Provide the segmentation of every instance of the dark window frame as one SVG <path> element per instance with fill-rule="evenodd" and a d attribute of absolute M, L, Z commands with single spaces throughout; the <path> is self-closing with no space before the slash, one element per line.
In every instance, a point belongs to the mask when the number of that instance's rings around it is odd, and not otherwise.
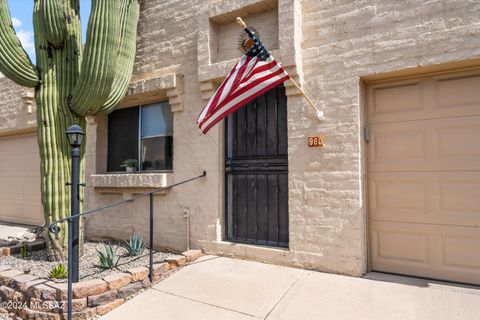
<path fill-rule="evenodd" d="M 173 117 L 174 115 L 172 111 L 172 131 L 171 135 L 154 135 L 150 136 L 142 137 L 142 107 L 146 107 L 155 104 L 167 103 L 171 109 L 168 99 L 167 101 L 160 101 L 151 103 L 132 106 L 127 107 L 116 110 L 134 109 L 132 108 L 138 109 L 138 128 L 136 136 L 137 136 L 137 149 L 136 158 L 138 162 L 138 173 L 169 173 L 173 172 L 174 166 L 173 160 L 174 156 L 173 137 L 174 131 L 173 124 L 174 122 Z M 142 170 L 142 149 L 141 151 L 143 139 L 150 139 L 157 137 L 171 137 L 172 143 L 171 141 L 172 146 L 171 147 L 172 159 L 171 168 L 167 169 L 155 170 L 156 169 L 148 170 Z M 110 130 L 110 120 L 109 115 L 106 122 L 107 130 L 106 138 L 107 140 L 107 149 L 106 166 L 107 170 L 106 173 L 109 174 L 125 173 L 125 170 L 109 170 L 109 166 L 110 136 L 109 138 Z"/>

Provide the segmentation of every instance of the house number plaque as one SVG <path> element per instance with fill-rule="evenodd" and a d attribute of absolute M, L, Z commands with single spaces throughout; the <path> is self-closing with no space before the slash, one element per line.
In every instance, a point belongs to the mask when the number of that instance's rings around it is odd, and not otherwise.
<path fill-rule="evenodd" d="M 324 136 L 312 136 L 308 137 L 308 147 L 323 147 L 324 145 Z"/>

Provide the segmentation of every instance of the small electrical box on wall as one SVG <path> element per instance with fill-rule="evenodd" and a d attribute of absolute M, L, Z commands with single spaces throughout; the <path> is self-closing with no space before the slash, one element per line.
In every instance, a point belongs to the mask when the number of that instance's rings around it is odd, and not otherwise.
<path fill-rule="evenodd" d="M 323 147 L 324 145 L 324 136 L 309 136 L 308 139 L 308 147 Z"/>

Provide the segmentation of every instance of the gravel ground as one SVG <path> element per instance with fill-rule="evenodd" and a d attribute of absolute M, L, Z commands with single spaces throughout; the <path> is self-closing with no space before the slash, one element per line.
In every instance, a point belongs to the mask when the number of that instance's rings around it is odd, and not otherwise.
<path fill-rule="evenodd" d="M 84 254 L 80 258 L 80 280 L 87 280 L 101 278 L 111 273 L 122 271 L 126 271 L 131 268 L 142 266 L 148 266 L 149 262 L 149 252 L 147 248 L 144 252 L 142 256 L 132 257 L 127 256 L 127 251 L 120 243 L 108 243 L 118 248 L 116 253 L 120 258 L 117 267 L 113 269 L 104 269 L 99 266 L 98 252 L 95 250 L 103 247 L 103 243 L 87 242 L 84 245 Z M 17 255 L 2 257 L 0 261 L 0 265 L 7 265 L 21 271 L 27 271 L 31 274 L 41 278 L 49 278 L 49 272 L 52 266 L 56 265 L 59 262 L 54 262 L 48 261 L 46 250 L 40 250 L 30 253 L 28 258 L 24 259 Z M 162 262 L 167 257 L 174 254 L 170 252 L 154 252 L 153 259 L 154 262 Z M 67 267 L 67 261 L 60 261 L 66 265 Z"/>

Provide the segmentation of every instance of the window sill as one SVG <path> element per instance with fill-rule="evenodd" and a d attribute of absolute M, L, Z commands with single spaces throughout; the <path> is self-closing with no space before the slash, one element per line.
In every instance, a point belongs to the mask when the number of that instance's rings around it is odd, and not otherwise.
<path fill-rule="evenodd" d="M 156 189 L 168 186 L 173 179 L 173 173 L 134 173 L 130 174 L 124 173 L 117 173 L 115 174 L 95 174 L 90 176 L 90 185 L 95 188 L 95 191 L 101 193 L 121 193 L 127 198 L 133 194 L 139 194 L 155 190 Z M 163 191 L 157 194 L 166 194 L 167 190 Z"/>

